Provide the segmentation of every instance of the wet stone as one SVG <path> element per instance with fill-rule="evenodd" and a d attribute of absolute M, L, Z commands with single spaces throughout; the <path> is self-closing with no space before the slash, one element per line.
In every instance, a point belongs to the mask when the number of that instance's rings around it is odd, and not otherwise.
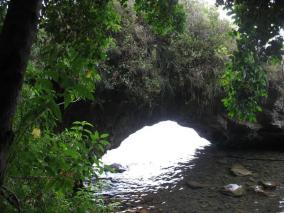
<path fill-rule="evenodd" d="M 250 188 L 254 190 L 253 191 L 257 193 L 258 194 L 263 195 L 267 197 L 273 197 L 277 196 L 273 193 L 265 191 L 262 185 L 257 185 L 253 187 Z"/>
<path fill-rule="evenodd" d="M 114 163 L 108 166 L 112 167 L 110 168 L 113 169 L 114 172 L 117 173 L 122 173 L 126 171 L 127 169 L 120 164 L 116 163 Z"/>
<path fill-rule="evenodd" d="M 265 192 L 262 186 L 258 185 L 256 185 L 251 187 L 250 187 L 253 191 L 259 194 L 261 194 L 265 195 Z"/>
<path fill-rule="evenodd" d="M 247 169 L 242 165 L 237 163 L 238 164 L 234 164 L 231 168 L 232 169 L 230 169 L 233 174 L 237 176 L 247 176 L 252 175 L 252 172 Z"/>
<path fill-rule="evenodd" d="M 265 189 L 274 190 L 277 188 L 278 184 L 276 182 L 272 181 L 265 181 L 261 180 L 260 182 L 259 180 L 259 184 L 263 186 Z"/>
<path fill-rule="evenodd" d="M 223 194 L 235 197 L 240 197 L 244 195 L 245 195 L 246 191 L 244 187 L 244 186 L 236 184 L 229 184 L 225 186 L 221 189 L 221 191 Z"/>

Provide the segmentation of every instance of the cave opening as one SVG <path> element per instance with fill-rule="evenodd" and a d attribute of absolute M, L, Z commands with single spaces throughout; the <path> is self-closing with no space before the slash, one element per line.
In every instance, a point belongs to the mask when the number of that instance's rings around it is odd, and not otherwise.
<path fill-rule="evenodd" d="M 198 135 L 194 129 L 184 127 L 173 121 L 163 121 L 151 126 L 146 126 L 130 135 L 122 142 L 118 148 L 110 150 L 103 156 L 102 161 L 106 164 L 115 166 L 120 171 L 116 173 L 106 173 L 106 177 L 112 181 L 112 187 L 107 189 L 109 194 L 112 189 L 115 193 L 120 193 L 125 191 L 155 191 L 162 187 L 168 187 L 173 185 L 182 179 L 182 170 L 193 166 L 190 162 L 194 157 L 197 152 L 210 145 L 210 142 Z"/>

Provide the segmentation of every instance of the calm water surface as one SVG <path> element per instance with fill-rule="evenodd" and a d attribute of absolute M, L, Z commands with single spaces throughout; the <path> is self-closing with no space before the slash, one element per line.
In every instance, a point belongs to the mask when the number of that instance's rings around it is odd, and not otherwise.
<path fill-rule="evenodd" d="M 282 157 L 281 153 L 276 152 L 227 152 L 215 150 L 206 139 L 200 137 L 193 129 L 180 126 L 176 122 L 168 121 L 164 121 L 152 126 L 148 126 L 143 128 L 123 141 L 117 149 L 110 150 L 104 155 L 102 159 L 104 163 L 109 164 L 118 163 L 127 170 L 122 173 L 106 173 L 101 176 L 105 183 L 103 188 L 100 194 L 119 200 L 125 201 L 124 209 L 129 209 L 125 212 L 129 212 L 132 207 L 133 213 L 142 206 L 152 211 L 153 208 L 160 209 L 152 212 L 247 212 L 265 212 L 284 213 L 284 171 L 284 162 L 279 161 L 265 161 L 266 158 L 278 159 Z M 275 180 L 280 184 L 273 197 L 266 197 L 249 192 L 242 198 L 233 198 L 223 195 L 219 192 L 219 188 L 226 184 L 234 183 L 241 184 L 252 184 L 253 179 L 257 185 L 257 182 L 262 179 Z M 254 172 L 255 177 L 250 178 L 243 178 L 233 177 L 229 172 L 229 167 L 235 163 L 240 163 L 244 165 Z M 189 189 L 186 185 L 186 179 L 193 179 L 210 185 L 208 188 L 196 191 Z M 150 196 L 151 200 L 142 205 L 143 198 Z M 260 161 L 247 160 L 248 158 L 265 159 Z M 238 158 L 232 158 L 232 155 Z"/>

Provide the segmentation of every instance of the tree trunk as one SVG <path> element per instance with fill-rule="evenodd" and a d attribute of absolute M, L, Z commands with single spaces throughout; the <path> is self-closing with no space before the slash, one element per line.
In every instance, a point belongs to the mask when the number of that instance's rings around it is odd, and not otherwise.
<path fill-rule="evenodd" d="M 42 0 L 10 0 L 9 6 L 0 37 L 0 187 L 3 185 L 4 177 L 7 164 L 7 159 L 9 155 L 9 150 L 13 141 L 12 120 L 16 109 L 17 101 L 22 85 L 25 72 L 31 48 L 36 32 L 38 24 L 40 8 L 41 6 Z"/>

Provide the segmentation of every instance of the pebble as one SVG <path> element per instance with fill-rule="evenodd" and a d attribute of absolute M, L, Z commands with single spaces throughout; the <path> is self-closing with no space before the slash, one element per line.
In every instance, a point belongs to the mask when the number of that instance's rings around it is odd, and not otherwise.
<path fill-rule="evenodd" d="M 274 190 L 277 188 L 278 184 L 276 182 L 270 181 L 265 181 L 261 180 L 260 182 L 259 180 L 259 184 L 261 184 L 265 189 Z"/>
<path fill-rule="evenodd" d="M 229 185 L 225 185 L 222 189 L 221 192 L 224 194 L 235 197 L 239 197 L 243 196 L 246 192 L 245 188 L 244 187 L 244 186 L 236 184 L 227 184 Z"/>
<path fill-rule="evenodd" d="M 237 163 L 238 164 L 234 164 L 231 168 L 232 169 L 230 169 L 233 174 L 237 176 L 247 176 L 252 175 L 252 172 L 247 169 L 242 165 Z"/>

